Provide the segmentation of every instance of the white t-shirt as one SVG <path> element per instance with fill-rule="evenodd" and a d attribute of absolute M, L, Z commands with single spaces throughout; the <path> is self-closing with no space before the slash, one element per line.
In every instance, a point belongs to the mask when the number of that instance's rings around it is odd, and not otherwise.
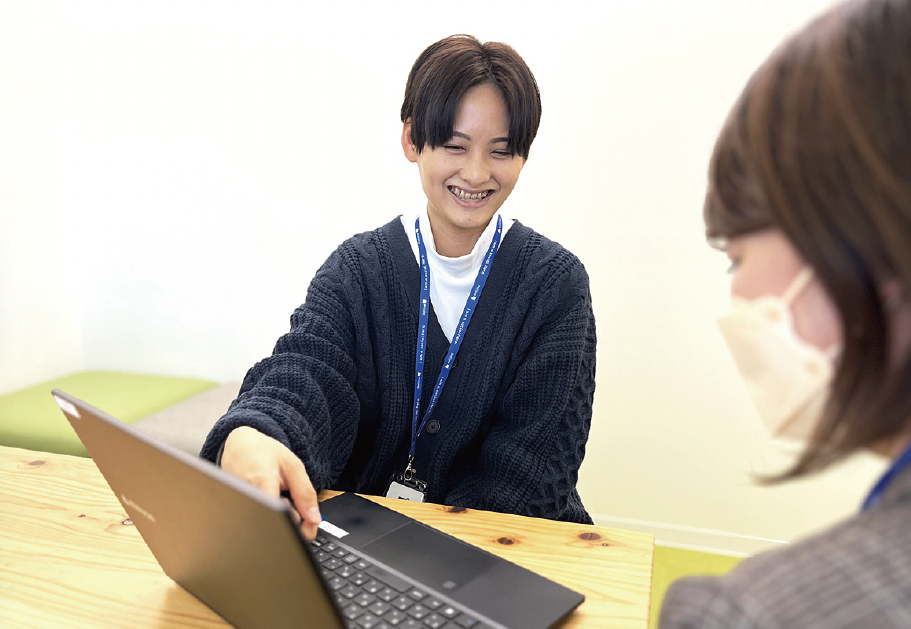
<path fill-rule="evenodd" d="M 480 268 L 494 235 L 499 212 L 495 214 L 470 253 L 464 256 L 453 258 L 443 256 L 437 253 L 426 207 L 418 214 L 407 218 L 402 214 L 401 219 L 415 255 L 416 260 L 420 265 L 420 256 L 414 226 L 415 220 L 419 215 L 421 233 L 425 243 L 430 271 L 430 290 L 431 302 L 441 327 L 447 338 L 451 341 Z M 504 219 L 500 243 L 513 223 L 514 219 Z"/>

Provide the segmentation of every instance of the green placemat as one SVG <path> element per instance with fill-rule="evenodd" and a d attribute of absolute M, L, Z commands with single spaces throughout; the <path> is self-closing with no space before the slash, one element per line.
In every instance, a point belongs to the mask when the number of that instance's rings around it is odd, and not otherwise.
<path fill-rule="evenodd" d="M 127 423 L 132 423 L 216 385 L 213 381 L 191 378 L 137 374 L 109 371 L 85 371 L 47 381 L 0 397 L 0 445 L 82 456 L 88 456 L 86 451 L 52 397 L 50 391 L 56 388 L 75 396 Z"/>

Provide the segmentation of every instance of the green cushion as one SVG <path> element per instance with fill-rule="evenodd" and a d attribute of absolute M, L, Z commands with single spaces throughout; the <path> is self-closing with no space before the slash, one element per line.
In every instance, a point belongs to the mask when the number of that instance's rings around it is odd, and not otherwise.
<path fill-rule="evenodd" d="M 0 396 L 0 445 L 82 456 L 87 456 L 87 452 L 54 401 L 50 391 L 56 388 L 73 395 L 127 423 L 132 423 L 212 387 L 218 383 L 201 379 L 126 373 L 107 371 L 87 371 L 69 375 Z"/>
<path fill-rule="evenodd" d="M 724 555 L 666 547 L 655 545 L 649 629 L 657 629 L 661 606 L 666 591 L 672 582 L 682 577 L 699 574 L 706 574 L 717 575 L 725 574 L 742 561 L 743 558 Z"/>

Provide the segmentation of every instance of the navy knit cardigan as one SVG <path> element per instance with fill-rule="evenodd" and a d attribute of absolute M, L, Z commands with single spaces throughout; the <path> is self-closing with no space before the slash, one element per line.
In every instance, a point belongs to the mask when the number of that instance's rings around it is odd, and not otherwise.
<path fill-rule="evenodd" d="M 592 522 L 575 488 L 590 427 L 594 389 L 596 335 L 587 273 L 574 254 L 516 221 L 504 237 L 455 362 L 432 417 L 440 423 L 439 432 L 420 434 L 414 465 L 417 477 L 428 483 L 428 502 L 585 523 Z M 383 495 L 393 474 L 404 471 L 410 446 L 420 273 L 400 218 L 382 227 L 347 239 L 327 260 L 309 286 L 306 302 L 293 313 L 290 332 L 279 338 L 272 356 L 256 364 L 247 374 L 238 397 L 209 435 L 200 455 L 214 461 L 230 430 L 249 425 L 285 444 L 302 459 L 314 487 Z M 422 418 L 449 345 L 431 308 L 421 408 Z"/>

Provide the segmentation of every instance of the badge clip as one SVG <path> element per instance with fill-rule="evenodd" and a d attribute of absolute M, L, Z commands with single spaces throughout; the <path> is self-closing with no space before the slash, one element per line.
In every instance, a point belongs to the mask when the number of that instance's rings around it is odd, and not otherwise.
<path fill-rule="evenodd" d="M 394 474 L 386 493 L 386 497 L 419 502 L 424 502 L 425 496 L 427 489 L 427 483 L 416 478 L 416 471 L 412 465 L 413 457 L 409 457 L 408 466 L 403 474 Z"/>

